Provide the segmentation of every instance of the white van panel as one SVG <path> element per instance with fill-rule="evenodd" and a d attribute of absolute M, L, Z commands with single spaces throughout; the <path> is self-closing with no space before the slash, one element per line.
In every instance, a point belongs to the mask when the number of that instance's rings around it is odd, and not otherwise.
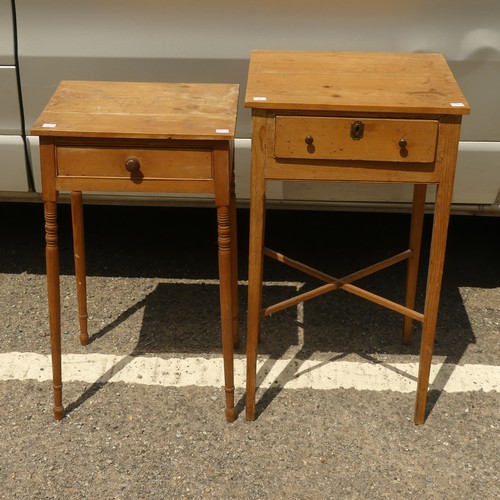
<path fill-rule="evenodd" d="M 37 193 L 41 193 L 41 177 L 40 156 L 39 141 L 39 137 L 32 136 L 28 136 L 26 141 L 27 145 L 27 150 L 30 161 L 32 167 L 33 175 L 34 188 Z"/>
<path fill-rule="evenodd" d="M 16 70 L 14 66 L 0 66 L 0 134 L 13 134 L 20 135 L 22 131 L 17 82 Z"/>
<path fill-rule="evenodd" d="M 470 203 L 493 204 L 500 193 L 500 142 L 466 142 L 460 144 L 459 152 L 453 197 L 453 203 L 467 204 Z"/>
<path fill-rule="evenodd" d="M 26 169 L 26 164 L 23 139 L 19 136 L 0 135 L 0 150 L 2 154 L 0 165 L 0 184 L 2 187 L 2 191 L 13 192 L 28 192 L 29 188 Z"/>
<path fill-rule="evenodd" d="M 239 202 L 248 201 L 249 181 L 250 110 L 243 108 L 249 56 L 252 49 L 440 52 L 444 54 L 471 106 L 471 115 L 464 117 L 454 203 L 493 203 L 500 187 L 498 172 L 500 165 L 500 101 L 497 84 L 500 80 L 500 0 L 421 0 L 414 2 L 359 0 L 355 2 L 326 2 L 322 0 L 255 0 L 251 2 L 185 0 L 176 4 L 159 0 L 123 0 L 117 4 L 115 0 L 89 0 L 85 2 L 65 2 L 61 0 L 17 0 L 20 67 L 27 133 L 61 79 L 217 82 L 241 83 L 236 150 L 236 186 Z M 309 203 L 362 202 L 378 204 L 409 201 L 409 186 L 367 185 L 317 185 L 271 183 L 267 194 L 270 200 L 292 206 L 297 199 L 306 207 Z M 35 178 L 39 175 L 37 167 L 33 164 Z"/>
<path fill-rule="evenodd" d="M 14 38 L 12 16 L 11 0 L 0 0 L 0 65 L 15 65 L 14 50 Z"/>
<path fill-rule="evenodd" d="M 500 2 L 496 0 L 439 0 L 400 3 L 393 0 L 338 2 L 283 0 L 243 2 L 220 0 L 203 3 L 196 0 L 184 0 L 173 8 L 171 3 L 159 0 L 121 1 L 119 11 L 114 0 L 90 0 L 86 2 L 64 2 L 60 0 L 18 0 L 20 66 L 24 93 L 27 127 L 31 126 L 61 79 L 142 80 L 227 82 L 242 84 L 240 95 L 244 97 L 249 55 L 252 49 L 333 50 L 344 51 L 413 51 L 443 52 L 472 108 L 472 114 L 464 119 L 462 141 L 500 141 L 500 103 L 495 82 L 500 81 Z M 240 108 L 238 137 L 250 137 L 250 113 Z"/>

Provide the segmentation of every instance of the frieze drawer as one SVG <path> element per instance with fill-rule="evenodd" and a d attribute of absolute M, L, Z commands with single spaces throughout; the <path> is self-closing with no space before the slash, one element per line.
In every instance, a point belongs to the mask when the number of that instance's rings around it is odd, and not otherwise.
<path fill-rule="evenodd" d="M 332 160 L 346 160 L 430 163 L 434 161 L 438 131 L 438 120 L 414 120 L 363 118 L 317 117 L 305 116 L 276 116 L 275 121 L 275 136 L 274 153 L 276 158 Z"/>
<path fill-rule="evenodd" d="M 58 176 L 122 178 L 133 177 L 137 174 L 144 178 L 173 179 L 209 179 L 213 178 L 212 169 L 212 151 L 208 149 L 154 149 L 71 147 L 59 146 L 57 150 L 57 162 Z"/>

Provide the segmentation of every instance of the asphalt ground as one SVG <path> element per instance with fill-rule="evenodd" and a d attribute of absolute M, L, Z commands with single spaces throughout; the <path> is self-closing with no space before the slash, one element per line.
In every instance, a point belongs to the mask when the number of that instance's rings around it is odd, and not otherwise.
<path fill-rule="evenodd" d="M 463 366 L 498 373 L 500 355 L 500 219 L 452 215 L 434 360 L 442 366 L 430 391 L 427 422 L 422 426 L 413 425 L 414 392 L 380 390 L 374 377 L 372 389 L 336 388 L 287 388 L 294 375 L 283 371 L 279 382 L 259 389 L 256 422 L 244 420 L 244 383 L 237 384 L 238 419 L 232 424 L 225 423 L 223 387 L 192 385 L 182 387 L 150 385 L 139 382 L 65 382 L 63 396 L 68 415 L 60 422 L 53 421 L 51 383 L 20 376 L 0 382 L 0 498 L 423 498 L 496 498 L 500 497 L 499 464 L 499 393 L 480 384 L 476 390 L 450 391 L 451 378 Z M 86 347 L 79 346 L 69 206 L 59 206 L 63 354 L 96 354 L 181 360 L 221 358 L 218 308 L 216 223 L 214 210 L 156 207 L 85 206 L 90 342 Z M 327 367 L 344 360 L 349 366 L 409 364 L 418 361 L 419 328 L 410 347 L 401 345 L 402 317 L 339 290 L 264 320 L 260 353 L 269 371 L 276 359 L 296 368 L 312 361 Z M 406 248 L 409 215 L 403 214 L 277 211 L 268 211 L 266 245 L 334 275 L 345 275 Z M 0 248 L 0 353 L 50 354 L 45 285 L 43 210 L 42 205 L 1 203 L 2 237 Z M 316 284 L 312 279 L 274 262 L 266 261 L 265 301 L 269 303 Z M 234 356 L 244 364 L 248 227 L 248 210 L 239 210 L 240 316 L 241 346 Z M 398 301 L 403 299 L 404 266 L 399 265 L 363 280 L 364 287 Z M 418 305 L 422 306 L 431 218 L 426 216 Z"/>

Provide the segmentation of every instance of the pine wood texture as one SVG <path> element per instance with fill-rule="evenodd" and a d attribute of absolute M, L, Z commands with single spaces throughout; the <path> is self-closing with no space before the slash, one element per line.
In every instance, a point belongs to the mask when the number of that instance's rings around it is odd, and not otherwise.
<path fill-rule="evenodd" d="M 252 108 L 291 110 L 316 110 L 357 112 L 435 114 L 469 114 L 470 108 L 442 54 L 394 53 L 360 53 L 281 51 L 252 51 L 245 100 L 245 105 Z"/>
<path fill-rule="evenodd" d="M 438 54 L 254 51 L 251 56 L 245 104 L 252 109 L 252 148 L 249 264 L 246 416 L 250 421 L 256 417 L 256 363 L 261 320 L 268 315 L 334 290 L 347 291 L 403 315 L 403 342 L 410 343 L 413 320 L 422 322 L 421 352 L 414 422 L 419 425 L 425 422 L 428 385 L 436 327 L 449 217 L 462 115 L 469 114 L 470 109 L 442 55 Z M 337 278 L 264 247 L 266 180 L 294 181 L 298 180 L 405 183 L 414 184 L 414 197 L 408 249 L 342 278 Z M 263 256 L 272 258 L 325 282 L 322 286 L 275 304 L 262 307 Z M 351 284 L 356 280 L 402 261 L 407 261 L 407 280 L 404 306 Z M 414 310 L 427 184 L 437 184 L 437 189 L 424 312 Z"/>
<path fill-rule="evenodd" d="M 208 84 L 120 82 L 70 81 L 62 81 L 42 113 L 32 127 L 31 134 L 41 136 L 80 137 L 179 139 L 201 139 L 224 140 L 234 138 L 236 122 L 237 102 L 239 86 L 235 84 Z"/>

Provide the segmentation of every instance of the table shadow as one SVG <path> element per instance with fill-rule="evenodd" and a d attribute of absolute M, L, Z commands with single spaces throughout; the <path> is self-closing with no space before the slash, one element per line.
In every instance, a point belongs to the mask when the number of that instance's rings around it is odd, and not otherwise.
<path fill-rule="evenodd" d="M 97 344 L 105 342 L 110 344 L 121 335 L 120 329 L 133 315 L 142 310 L 143 317 L 137 342 L 131 351 L 111 367 L 84 391 L 77 400 L 70 403 L 65 410 L 69 414 L 85 403 L 96 394 L 133 360 L 140 356 L 167 356 L 173 354 L 180 356 L 222 357 L 222 345 L 219 303 L 219 287 L 217 283 L 188 283 L 160 283 L 144 298 L 136 302 L 99 330 L 91 334 L 89 345 L 90 350 Z M 221 394 L 225 390 L 221 386 Z M 221 362 L 221 377 L 223 371 Z"/>
<path fill-rule="evenodd" d="M 217 279 L 217 243 L 215 210 L 211 208 L 84 206 L 87 250 L 87 272 L 91 276 L 172 278 Z M 419 354 L 420 328 L 417 323 L 412 344 L 406 347 L 401 343 L 402 316 L 341 291 L 334 292 L 304 303 L 302 324 L 298 326 L 296 309 L 283 311 L 263 321 L 259 353 L 270 358 L 257 375 L 260 382 L 273 361 L 282 358 L 292 346 L 297 346 L 288 367 L 271 388 L 264 390 L 257 404 L 257 411 L 260 415 L 272 402 L 290 377 L 296 376 L 291 365 L 320 354 L 321 359 L 335 359 L 355 354 L 368 362 L 378 362 L 385 356 L 402 355 L 414 360 Z M 359 213 L 267 210 L 266 246 L 333 275 L 343 276 L 406 249 L 409 227 L 409 214 Z M 451 216 L 434 355 L 441 357 L 444 364 L 429 392 L 427 415 L 434 408 L 455 366 L 461 362 L 468 347 L 476 342 L 475 331 L 469 319 L 460 291 L 464 287 L 491 289 L 500 287 L 500 218 Z M 113 336 L 121 324 L 141 308 L 145 312 L 138 343 L 127 355 L 132 356 L 173 352 L 220 353 L 220 330 L 217 286 L 208 285 L 212 308 L 205 310 L 207 320 L 188 311 L 204 310 L 201 302 L 207 299 L 197 285 L 186 295 L 184 285 L 161 283 L 156 290 L 120 314 L 93 336 L 95 344 Z M 45 274 L 43 219 L 42 204 L 1 203 L 0 214 L 4 222 L 4 237 L 0 246 L 0 273 Z M 403 300 L 405 266 L 400 264 L 357 283 L 375 292 L 399 302 Z M 66 204 L 59 207 L 59 236 L 62 274 L 73 274 L 70 210 Z M 304 283 L 302 290 L 315 286 L 312 279 L 266 258 L 264 280 Z M 239 280 L 247 279 L 249 211 L 241 208 L 238 212 Z M 422 310 L 432 218 L 426 215 L 416 309 Z M 264 289 L 264 304 L 268 305 L 294 293 L 294 287 L 285 286 Z M 244 352 L 246 319 L 246 287 L 240 288 L 240 354 Z M 169 303 L 169 297 L 185 294 L 185 302 L 196 301 L 190 309 L 184 309 Z M 192 333 L 185 335 L 175 335 L 162 327 L 170 321 Z M 299 327 L 304 331 L 300 347 L 298 336 Z M 243 398 L 237 404 L 241 412 Z"/>
<path fill-rule="evenodd" d="M 415 375 L 397 370 L 383 357 L 406 356 L 417 363 L 420 347 L 421 325 L 414 321 L 412 345 L 402 345 L 403 316 L 340 290 L 338 290 L 304 303 L 299 322 L 296 309 L 281 312 L 270 318 L 264 318 L 261 324 L 260 354 L 268 357 L 257 372 L 257 388 L 277 361 L 284 356 L 291 346 L 297 346 L 296 351 L 269 388 L 260 390 L 256 404 L 256 419 L 262 414 L 288 383 L 299 376 L 301 365 L 315 356 L 326 360 L 318 363 L 317 367 L 354 355 L 367 362 L 381 364 L 414 382 L 416 387 L 417 379 Z M 480 220 L 471 218 L 451 217 L 447 253 L 434 351 L 435 358 L 439 357 L 442 365 L 429 388 L 426 411 L 426 419 L 434 408 L 452 375 L 455 367 L 460 363 L 468 347 L 477 341 L 459 289 L 465 286 L 492 288 L 500 287 L 500 266 L 496 255 L 500 241 L 498 220 Z M 381 214 L 350 214 L 336 227 L 333 223 L 338 216 L 321 213 L 309 217 L 306 212 L 294 218 L 293 240 L 280 221 L 281 215 L 274 216 L 272 221 L 267 220 L 266 246 L 335 276 L 343 276 L 395 254 L 405 249 L 409 226 L 409 216 L 404 214 L 390 216 L 397 221 L 392 225 L 381 224 Z M 355 283 L 365 288 L 399 303 L 404 303 L 404 288 L 406 265 L 402 263 Z M 417 292 L 417 310 L 423 312 L 425 287 L 432 222 L 432 216 L 426 216 L 423 237 L 423 245 Z M 279 271 L 275 262 L 267 262 L 263 279 L 272 280 L 279 273 L 297 281 L 303 279 L 305 284 L 301 292 L 322 284 L 293 270 Z M 267 306 L 283 299 L 264 290 L 263 305 Z M 493 232 L 483 232 L 485 228 L 496 228 Z"/>

